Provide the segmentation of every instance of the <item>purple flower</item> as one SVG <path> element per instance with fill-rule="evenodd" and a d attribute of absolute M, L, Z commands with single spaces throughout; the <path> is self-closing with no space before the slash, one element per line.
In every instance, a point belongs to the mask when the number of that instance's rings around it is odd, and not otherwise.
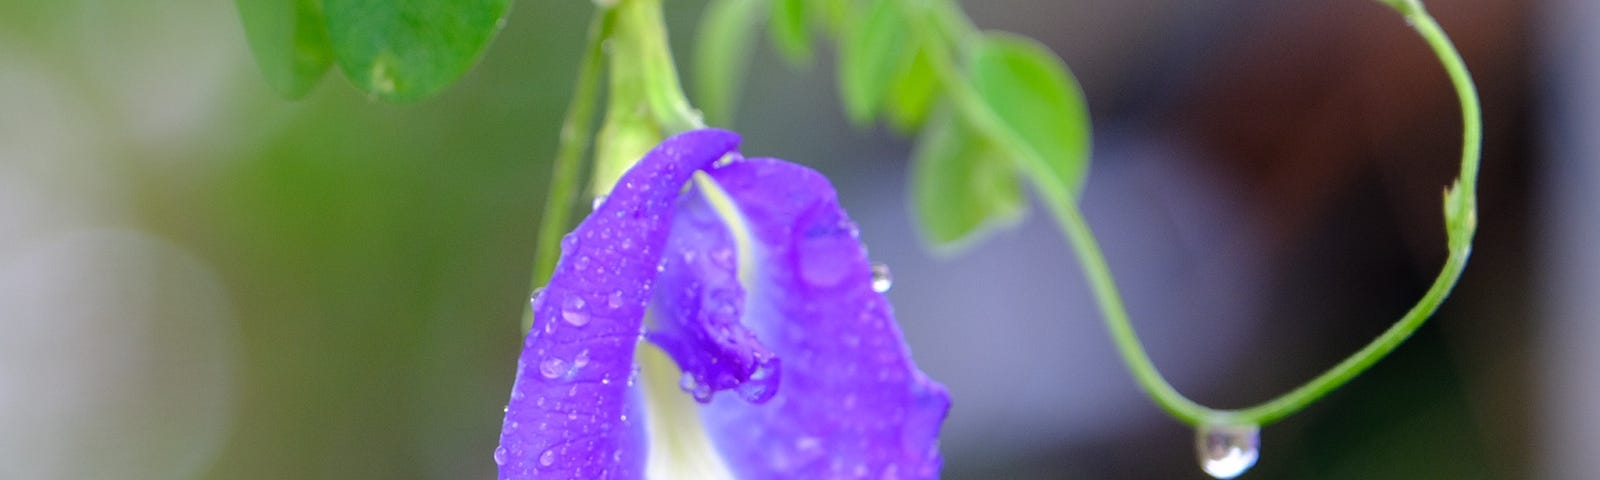
<path fill-rule="evenodd" d="M 563 241 L 563 254 L 550 283 L 533 299 L 534 329 L 526 338 L 495 458 L 502 479 L 583 479 L 702 478 L 718 475 L 744 479 L 937 478 L 941 462 L 936 439 L 950 403 L 945 389 L 925 376 L 912 361 L 884 296 L 872 288 L 872 270 L 853 224 L 838 204 L 833 187 L 816 171 L 776 159 L 737 159 L 738 135 L 721 130 L 697 130 L 665 140 L 622 177 L 609 197 Z M 704 171 L 720 189 L 683 188 L 697 171 Z M 682 374 L 660 389 L 659 373 Z M 737 160 L 711 166 L 729 153 Z M 678 368 L 662 367 L 668 357 Z"/>

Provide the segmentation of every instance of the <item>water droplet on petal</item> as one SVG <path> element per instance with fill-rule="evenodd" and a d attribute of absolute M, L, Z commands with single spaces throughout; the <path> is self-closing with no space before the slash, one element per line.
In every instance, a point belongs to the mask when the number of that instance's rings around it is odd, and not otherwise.
<path fill-rule="evenodd" d="M 624 291 L 619 290 L 608 296 L 607 303 L 610 308 L 614 309 L 618 309 L 623 306 L 624 298 Z"/>
<path fill-rule="evenodd" d="M 607 199 L 607 195 L 597 195 L 592 201 L 592 210 L 596 210 L 600 209 Z"/>
<path fill-rule="evenodd" d="M 580 369 L 586 366 L 589 362 L 590 358 L 588 349 L 582 349 L 575 357 L 572 363 L 573 369 Z"/>
<path fill-rule="evenodd" d="M 708 383 L 699 381 L 690 372 L 685 372 L 680 379 L 680 389 L 685 392 L 690 394 L 697 402 L 704 403 L 708 403 L 712 397 L 712 391 L 711 387 Z"/>
<path fill-rule="evenodd" d="M 799 262 L 799 272 L 802 280 L 813 287 L 830 288 L 840 284 L 850 274 L 862 255 L 862 250 L 857 240 L 845 235 L 836 226 L 823 225 L 810 228 L 797 234 L 802 237 L 795 247 Z"/>
<path fill-rule="evenodd" d="M 710 256 L 715 265 L 724 269 L 732 269 L 735 265 L 735 253 L 732 248 L 726 247 L 721 247 L 711 251 Z"/>
<path fill-rule="evenodd" d="M 777 393 L 779 366 L 778 359 L 766 359 L 759 362 L 746 381 L 738 385 L 737 392 L 748 402 L 756 404 L 766 403 Z"/>
<path fill-rule="evenodd" d="M 581 296 L 574 295 L 567 298 L 563 305 L 562 317 L 566 323 L 576 327 L 581 327 L 587 325 L 590 320 L 589 314 L 585 311 L 586 303 Z"/>
<path fill-rule="evenodd" d="M 504 446 L 498 446 L 493 453 L 493 458 L 497 466 L 498 465 L 504 465 L 507 460 L 507 452 Z"/>
<path fill-rule="evenodd" d="M 1255 425 L 1223 424 L 1208 424 L 1197 429 L 1196 440 L 1197 457 L 1203 470 L 1213 477 L 1220 479 L 1232 479 L 1242 474 L 1255 464 L 1259 456 L 1259 427 Z"/>
<path fill-rule="evenodd" d="M 544 287 L 539 287 L 534 290 L 530 296 L 530 306 L 535 310 L 537 310 L 540 304 L 541 296 L 544 290 Z"/>
<path fill-rule="evenodd" d="M 539 368 L 541 375 L 548 379 L 554 379 L 566 373 L 566 362 L 559 358 L 552 357 L 541 360 Z"/>
<path fill-rule="evenodd" d="M 547 467 L 553 465 L 555 458 L 555 453 L 553 449 L 544 451 L 539 457 L 538 462 L 540 466 Z"/>
<path fill-rule="evenodd" d="M 885 293 L 891 289 L 893 282 L 892 274 L 888 266 L 883 263 L 874 263 L 871 268 L 872 276 L 871 284 L 874 291 L 881 293 Z"/>

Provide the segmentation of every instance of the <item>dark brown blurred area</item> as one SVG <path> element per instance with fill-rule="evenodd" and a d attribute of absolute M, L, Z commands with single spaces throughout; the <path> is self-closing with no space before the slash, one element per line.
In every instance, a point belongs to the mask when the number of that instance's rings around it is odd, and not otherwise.
<path fill-rule="evenodd" d="M 1461 140 L 1461 121 L 1456 94 L 1430 49 L 1390 11 L 1368 2 L 1288 2 L 1263 6 L 1238 21 L 1239 27 L 1210 50 L 1171 113 L 1159 121 L 1202 147 L 1211 167 L 1239 178 L 1272 227 L 1271 253 L 1293 248 L 1285 244 L 1307 242 L 1304 233 L 1341 207 L 1341 193 L 1368 187 L 1379 189 L 1389 212 L 1370 221 L 1392 223 L 1405 238 L 1420 271 L 1431 271 L 1443 254 L 1443 230 L 1439 227 L 1440 191 L 1457 175 Z M 1428 4 L 1457 44 L 1478 85 L 1486 119 L 1484 193 L 1488 205 L 1504 206 L 1495 200 L 1524 198 L 1528 153 L 1531 147 L 1526 128 L 1532 60 L 1526 2 L 1507 0 L 1447 0 Z"/>

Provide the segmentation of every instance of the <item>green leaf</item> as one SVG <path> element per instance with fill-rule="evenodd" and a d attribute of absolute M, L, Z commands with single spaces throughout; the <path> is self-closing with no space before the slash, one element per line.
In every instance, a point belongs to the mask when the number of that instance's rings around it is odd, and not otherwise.
<path fill-rule="evenodd" d="M 712 0 L 705 8 L 697 38 L 695 61 L 695 86 L 698 103 L 708 122 L 714 125 L 731 125 L 750 57 L 755 52 L 751 45 L 753 36 L 766 7 L 766 0 Z"/>
<path fill-rule="evenodd" d="M 857 0 L 812 0 L 812 6 L 809 10 L 814 23 L 836 38 L 841 38 L 856 9 Z"/>
<path fill-rule="evenodd" d="M 408 101 L 421 99 L 437 93 L 467 72 L 476 61 L 500 25 L 511 0 L 325 0 L 325 17 L 336 60 L 347 77 L 359 87 L 372 94 L 391 101 Z"/>
<path fill-rule="evenodd" d="M 1005 159 L 1001 150 L 954 115 L 940 114 L 932 118 L 918 145 L 912 161 L 910 184 L 913 213 L 923 237 L 939 252 L 953 252 L 973 243 L 984 234 L 995 229 L 1014 225 L 1022 219 L 1028 208 L 1017 176 Z"/>
<path fill-rule="evenodd" d="M 848 119 L 859 127 L 870 125 L 875 119 L 891 89 L 901 66 L 905 63 L 900 57 L 908 51 L 909 29 L 891 0 L 875 0 L 868 5 L 864 15 L 847 23 L 848 27 L 840 44 L 838 79 L 841 97 Z"/>
<path fill-rule="evenodd" d="M 256 61 L 270 85 L 281 94 L 292 99 L 304 96 L 328 70 L 333 57 L 322 15 L 322 6 L 319 0 L 235 0 L 247 38 Z"/>
<path fill-rule="evenodd" d="M 806 0 L 776 0 L 770 23 L 770 33 L 774 44 L 779 52 L 793 65 L 800 66 L 810 64 L 812 57 L 812 40 L 809 26 Z"/>
<path fill-rule="evenodd" d="M 939 89 L 938 77 L 928 56 L 928 49 L 922 48 L 909 57 L 905 58 L 896 82 L 889 92 L 887 110 L 890 125 L 899 131 L 908 133 L 917 131 L 922 127 L 938 97 Z"/>
<path fill-rule="evenodd" d="M 1081 89 L 1062 61 L 1047 48 L 1031 39 L 1002 33 L 984 35 L 977 43 L 970 66 L 973 84 L 986 104 L 1023 144 L 1012 147 L 1029 149 L 1045 161 L 1061 183 L 1074 192 L 1080 192 L 1087 173 L 1090 148 L 1090 130 L 1089 115 Z"/>

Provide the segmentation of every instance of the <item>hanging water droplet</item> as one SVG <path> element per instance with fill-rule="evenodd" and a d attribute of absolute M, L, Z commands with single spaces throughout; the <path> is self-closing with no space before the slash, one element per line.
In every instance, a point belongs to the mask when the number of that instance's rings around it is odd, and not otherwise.
<path fill-rule="evenodd" d="M 507 460 L 507 451 L 504 446 L 498 446 L 493 453 L 493 458 L 497 466 L 498 465 L 504 465 Z"/>
<path fill-rule="evenodd" d="M 1259 427 L 1255 425 L 1227 424 L 1208 424 L 1197 429 L 1196 436 L 1197 457 L 1203 470 L 1213 477 L 1220 479 L 1232 479 L 1242 474 L 1255 464 L 1259 456 Z"/>
<path fill-rule="evenodd" d="M 606 200 L 608 196 L 604 195 L 597 195 L 592 201 L 592 210 L 599 210 Z"/>
<path fill-rule="evenodd" d="M 879 293 L 885 293 L 891 289 L 893 282 L 892 274 L 888 266 L 883 263 L 874 263 L 871 268 L 872 276 L 872 286 L 873 290 Z"/>

